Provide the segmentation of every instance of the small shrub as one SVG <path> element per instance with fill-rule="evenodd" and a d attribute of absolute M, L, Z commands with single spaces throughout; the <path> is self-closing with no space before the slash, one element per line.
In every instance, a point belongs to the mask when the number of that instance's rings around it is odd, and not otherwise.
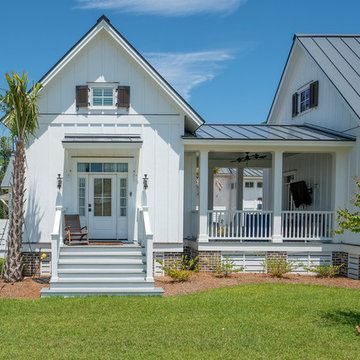
<path fill-rule="evenodd" d="M 264 269 L 264 271 L 271 275 L 272 276 L 280 278 L 284 275 L 293 271 L 294 271 L 297 266 L 295 261 L 288 261 L 281 259 L 271 259 L 267 258 L 263 261 L 262 265 Z"/>
<path fill-rule="evenodd" d="M 198 264 L 198 257 L 193 259 L 183 254 L 179 262 L 179 260 L 170 261 L 167 265 L 166 263 L 158 259 L 155 260 L 162 266 L 162 270 L 169 276 L 173 279 L 181 282 L 189 280 L 190 276 L 199 271 Z"/>
<path fill-rule="evenodd" d="M 330 278 L 331 278 L 339 274 L 341 268 L 346 264 L 336 265 L 336 266 L 332 264 L 332 263 L 328 265 L 325 263 L 318 265 L 311 262 L 311 264 L 308 268 L 304 266 L 304 269 L 310 272 L 315 273 L 317 277 Z"/>
<path fill-rule="evenodd" d="M 213 259 L 205 261 L 213 268 L 213 270 L 218 276 L 223 277 L 229 277 L 232 273 L 236 273 L 244 270 L 244 266 L 236 269 L 235 266 L 235 262 L 228 256 L 224 256 L 224 260 L 218 259 Z"/>
<path fill-rule="evenodd" d="M 0 277 L 2 273 L 2 269 L 4 264 L 5 259 L 1 258 L 0 259 Z"/>

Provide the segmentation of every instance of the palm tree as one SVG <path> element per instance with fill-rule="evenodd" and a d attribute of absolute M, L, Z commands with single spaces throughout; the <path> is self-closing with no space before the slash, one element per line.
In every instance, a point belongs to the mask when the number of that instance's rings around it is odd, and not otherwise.
<path fill-rule="evenodd" d="M 10 135 L 14 144 L 14 155 L 12 179 L 11 206 L 11 212 L 9 224 L 8 244 L 8 248 L 5 265 L 4 278 L 5 282 L 16 282 L 22 280 L 22 245 L 23 227 L 25 180 L 25 147 L 28 142 L 30 137 L 35 135 L 38 125 L 37 117 L 39 112 L 37 102 L 42 85 L 38 83 L 33 85 L 29 91 L 28 86 L 29 82 L 27 73 L 23 73 L 21 77 L 15 73 L 7 74 L 5 76 L 9 89 L 1 89 L 5 92 L 0 97 L 0 109 L 6 113 L 2 120 L 5 125 L 10 131 Z"/>

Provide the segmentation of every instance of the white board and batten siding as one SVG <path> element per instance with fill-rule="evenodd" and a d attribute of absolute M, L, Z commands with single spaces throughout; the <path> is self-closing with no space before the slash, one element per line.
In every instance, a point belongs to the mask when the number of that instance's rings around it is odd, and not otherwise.
<path fill-rule="evenodd" d="M 85 154 L 97 156 L 132 156 L 134 165 L 129 175 L 129 214 L 133 219 L 128 235 L 130 241 L 136 239 L 137 223 L 137 208 L 142 205 L 149 205 L 152 228 L 155 242 L 183 242 L 183 235 L 183 185 L 184 153 L 181 137 L 184 132 L 184 112 L 155 82 L 115 41 L 104 29 L 88 43 L 43 89 L 39 103 L 41 113 L 53 113 L 61 115 L 44 115 L 39 117 L 40 129 L 27 150 L 28 172 L 26 178 L 27 195 L 25 220 L 31 241 L 42 242 L 49 242 L 55 214 L 55 204 L 62 203 L 68 213 L 78 213 L 77 178 L 75 160 L 72 155 L 83 156 L 85 150 L 72 151 L 67 161 L 62 143 L 65 134 L 74 133 L 133 134 L 140 135 L 143 142 L 139 151 L 130 151 L 115 149 L 97 150 L 93 149 Z M 130 109 L 118 109 L 114 114 L 97 112 L 98 116 L 88 116 L 95 110 L 87 109 L 76 109 L 75 98 L 75 89 L 77 85 L 84 85 L 99 82 L 115 82 L 131 87 Z M 63 187 L 59 193 L 56 188 L 57 173 L 63 176 Z M 145 173 L 149 177 L 149 187 L 144 194 L 142 180 Z"/>

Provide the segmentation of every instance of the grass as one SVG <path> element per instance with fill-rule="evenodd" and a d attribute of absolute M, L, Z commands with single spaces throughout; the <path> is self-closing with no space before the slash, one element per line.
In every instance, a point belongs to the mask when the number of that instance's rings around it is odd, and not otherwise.
<path fill-rule="evenodd" d="M 130 359 L 318 359 L 360 359 L 360 340 L 353 326 L 360 323 L 360 290 L 304 285 L 278 284 L 252 284 L 212 290 L 186 296 L 162 298 L 118 298 L 114 297 L 82 298 L 56 298 L 33 300 L 0 300 L 0 359 L 111 359 L 115 358 Z"/>

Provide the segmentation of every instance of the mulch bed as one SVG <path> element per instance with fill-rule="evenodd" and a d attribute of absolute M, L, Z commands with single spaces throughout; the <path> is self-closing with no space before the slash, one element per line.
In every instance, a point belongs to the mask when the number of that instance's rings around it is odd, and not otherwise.
<path fill-rule="evenodd" d="M 1 287 L 0 298 L 24 299 L 31 299 L 40 298 L 40 290 L 45 287 L 49 287 L 49 284 L 39 283 L 38 278 L 25 278 L 23 281 L 12 284 L 10 283 L 4 283 L 2 280 Z M 40 282 L 47 282 L 50 277 L 42 277 Z"/>
<path fill-rule="evenodd" d="M 255 283 L 279 283 L 302 284 L 320 285 L 356 289 L 360 289 L 360 281 L 342 277 L 328 278 L 320 278 L 309 275 L 287 275 L 280 279 L 271 276 L 266 274 L 234 274 L 226 278 L 217 277 L 215 274 L 209 273 L 199 273 L 192 276 L 188 282 L 175 282 L 169 277 L 155 277 L 156 282 L 155 286 L 164 288 L 164 296 L 177 296 L 221 287 Z"/>
<path fill-rule="evenodd" d="M 192 276 L 188 282 L 177 282 L 168 277 L 155 277 L 155 286 L 164 288 L 164 296 L 175 296 L 188 294 L 205 290 L 227 286 L 232 286 L 244 284 L 259 283 L 281 283 L 302 284 L 321 285 L 345 288 L 360 289 L 360 281 L 342 277 L 330 278 L 318 278 L 314 276 L 306 275 L 288 275 L 280 279 L 272 277 L 266 274 L 234 274 L 227 278 L 218 277 L 210 273 L 199 273 Z M 44 277 L 40 279 L 26 278 L 21 282 L 13 284 L 2 283 L 1 287 L 0 298 L 27 299 L 33 299 L 40 298 L 40 290 L 45 287 L 49 287 L 48 282 L 49 277 Z"/>

